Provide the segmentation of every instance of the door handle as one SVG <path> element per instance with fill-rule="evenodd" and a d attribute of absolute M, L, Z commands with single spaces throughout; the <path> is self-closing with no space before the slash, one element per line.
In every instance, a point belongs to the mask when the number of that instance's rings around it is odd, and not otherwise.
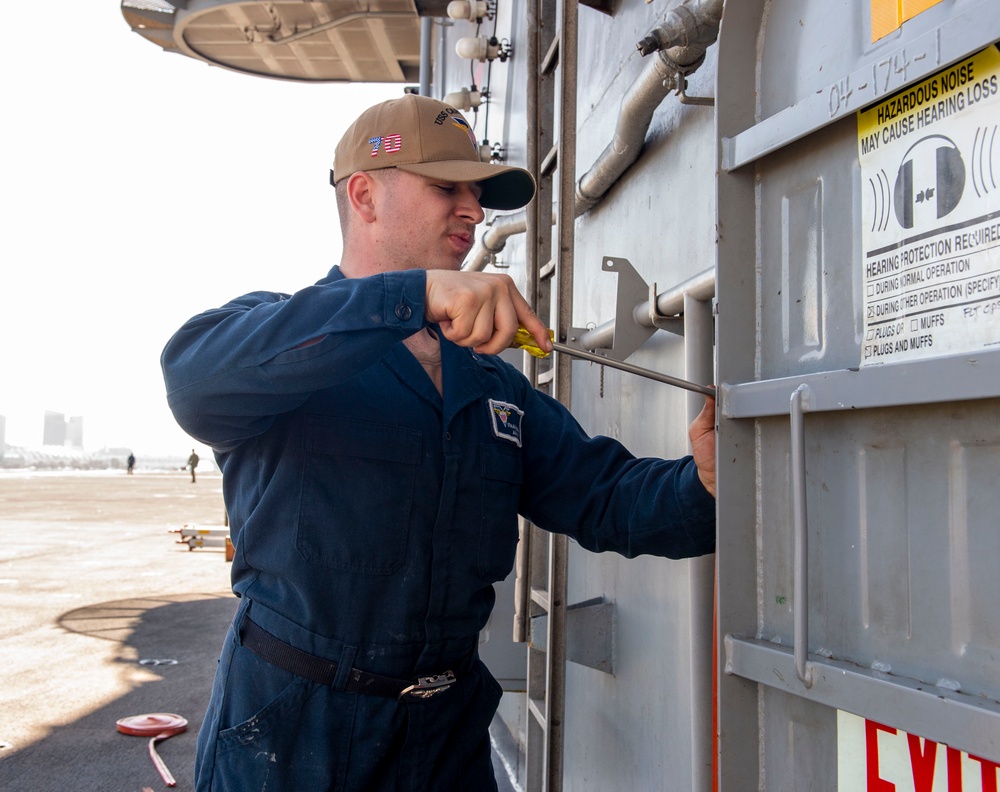
<path fill-rule="evenodd" d="M 813 685 L 813 673 L 812 664 L 808 662 L 808 528 L 806 502 L 806 485 L 804 415 L 808 410 L 811 391 L 808 385 L 802 384 L 792 393 L 790 400 L 790 477 L 793 531 L 793 651 L 796 674 L 808 689 Z"/>

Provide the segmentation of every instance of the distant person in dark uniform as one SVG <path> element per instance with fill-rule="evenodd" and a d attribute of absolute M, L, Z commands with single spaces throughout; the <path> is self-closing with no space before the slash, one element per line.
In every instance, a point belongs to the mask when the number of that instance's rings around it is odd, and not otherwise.
<path fill-rule="evenodd" d="M 127 459 L 127 474 L 132 475 L 134 470 L 135 462 L 135 457 L 131 451 Z"/>
<path fill-rule="evenodd" d="M 188 460 L 187 465 L 190 470 L 192 483 L 196 483 L 196 474 L 195 472 L 199 462 L 199 457 L 193 448 Z"/>

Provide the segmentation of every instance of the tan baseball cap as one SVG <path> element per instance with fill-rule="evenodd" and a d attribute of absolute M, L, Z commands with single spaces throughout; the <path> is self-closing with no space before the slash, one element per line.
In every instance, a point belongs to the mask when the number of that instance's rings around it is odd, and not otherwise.
<path fill-rule="evenodd" d="M 378 170 L 392 167 L 427 177 L 454 182 L 479 182 L 482 189 L 480 203 L 484 208 L 513 209 L 525 206 L 532 199 L 535 189 L 534 181 L 528 171 L 515 167 L 481 162 L 477 140 L 469 124 L 459 110 L 435 99 L 414 94 L 377 104 L 363 112 L 347 131 L 336 148 L 330 183 L 335 184 L 356 172 Z"/>

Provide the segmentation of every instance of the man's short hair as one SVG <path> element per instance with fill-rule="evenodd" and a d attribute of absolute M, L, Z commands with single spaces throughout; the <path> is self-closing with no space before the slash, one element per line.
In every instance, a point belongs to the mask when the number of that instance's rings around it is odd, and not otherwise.
<path fill-rule="evenodd" d="M 435 99 L 410 93 L 400 98 L 383 102 L 364 111 L 337 144 L 330 182 L 336 185 L 354 173 L 392 168 L 450 182 L 478 182 L 482 187 L 481 206 L 494 209 L 515 209 L 525 206 L 535 194 L 534 178 L 525 170 L 517 167 L 486 163 L 481 160 L 475 134 L 459 110 Z"/>

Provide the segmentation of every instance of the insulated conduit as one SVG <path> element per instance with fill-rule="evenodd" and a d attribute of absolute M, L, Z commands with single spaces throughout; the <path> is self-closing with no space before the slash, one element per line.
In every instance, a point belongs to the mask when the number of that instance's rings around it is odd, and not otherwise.
<path fill-rule="evenodd" d="M 676 86 L 677 71 L 692 71 L 699 65 L 708 47 L 716 40 L 722 15 L 723 0 L 687 0 L 669 11 L 663 23 L 655 28 L 637 46 L 643 54 L 655 54 L 623 97 L 613 139 L 587 172 L 578 180 L 575 199 L 575 218 L 583 215 L 595 206 L 628 168 L 638 159 L 655 110 L 663 100 Z M 526 215 L 522 212 L 498 216 L 478 242 L 463 266 L 466 270 L 481 271 L 489 264 L 493 256 L 502 251 L 508 237 L 526 232 Z"/>

